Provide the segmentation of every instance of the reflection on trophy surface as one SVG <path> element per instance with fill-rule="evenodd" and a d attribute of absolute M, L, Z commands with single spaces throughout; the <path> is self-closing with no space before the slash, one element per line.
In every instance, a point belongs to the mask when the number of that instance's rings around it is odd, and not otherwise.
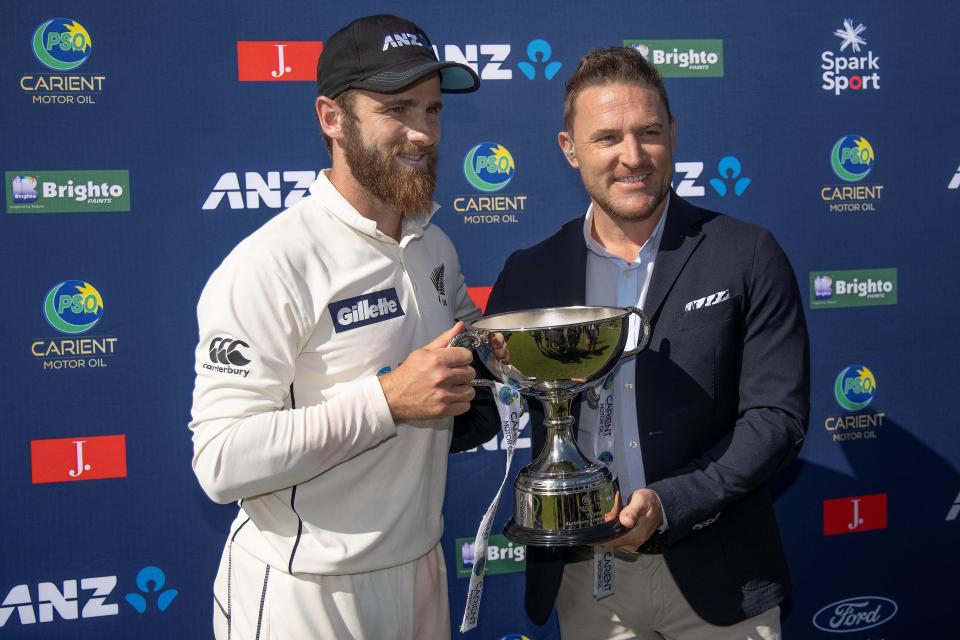
<path fill-rule="evenodd" d="M 547 433 L 544 448 L 538 458 L 519 472 L 515 485 L 515 512 L 504 533 L 510 539 L 518 543 L 543 546 L 563 546 L 595 543 L 611 539 L 626 531 L 615 515 L 621 505 L 617 480 L 604 464 L 591 461 L 579 450 L 572 429 L 575 420 L 570 413 L 571 401 L 580 393 L 598 384 L 624 359 L 634 355 L 646 346 L 650 333 L 649 321 L 639 309 L 608 307 L 562 307 L 499 314 L 480 319 L 468 330 L 455 338 L 452 344 L 474 348 L 489 371 L 501 382 L 539 400 L 543 406 Z M 635 316 L 641 328 L 637 346 L 625 353 L 631 316 Z"/>

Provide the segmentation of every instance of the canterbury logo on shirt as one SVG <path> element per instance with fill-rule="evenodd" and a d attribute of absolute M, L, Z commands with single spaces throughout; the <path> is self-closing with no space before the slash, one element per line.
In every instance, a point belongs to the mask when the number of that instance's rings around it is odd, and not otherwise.
<path fill-rule="evenodd" d="M 331 303 L 327 306 L 332 318 L 334 329 L 338 333 L 380 322 L 405 315 L 398 298 L 395 287 Z"/>
<path fill-rule="evenodd" d="M 240 367 L 250 364 L 250 360 L 244 356 L 240 349 L 243 347 L 249 348 L 249 344 L 241 340 L 228 337 L 216 337 L 210 342 L 209 349 L 209 357 L 211 362 L 226 365 L 232 365 Z"/>

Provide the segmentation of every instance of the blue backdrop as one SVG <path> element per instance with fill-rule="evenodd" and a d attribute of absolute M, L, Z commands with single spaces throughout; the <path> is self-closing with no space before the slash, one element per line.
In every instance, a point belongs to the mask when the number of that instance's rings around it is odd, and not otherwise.
<path fill-rule="evenodd" d="M 0 551 L 0 638 L 201 638 L 211 636 L 211 585 L 234 506 L 215 506 L 202 494 L 190 468 L 189 417 L 197 298 L 208 275 L 237 242 L 296 199 L 327 159 L 313 114 L 313 66 L 323 38 L 355 16 L 398 10 L 429 32 L 441 58 L 471 62 L 485 81 L 478 94 L 446 97 L 437 223 L 453 238 L 478 301 L 512 250 L 536 242 L 586 209 L 585 192 L 556 147 L 564 83 L 582 54 L 597 46 L 636 44 L 662 70 L 678 122 L 675 189 L 694 202 L 771 228 L 793 262 L 808 311 L 813 357 L 812 413 L 808 439 L 799 459 L 777 483 L 777 508 L 796 588 L 783 613 L 787 638 L 960 638 L 956 599 L 960 443 L 951 402 L 953 375 L 931 373 L 958 360 L 956 253 L 960 191 L 960 139 L 956 122 L 959 8 L 953 3 L 845 2 L 756 2 L 452 3 L 421 0 L 407 3 L 275 1 L 128 3 L 92 1 L 9 3 L 0 22 L 1 156 L 6 202 L 0 222 L 3 282 L 3 446 L 0 450 Z M 506 454 L 494 443 L 450 458 L 445 541 L 453 621 L 459 623 L 472 553 L 468 543 L 501 477 Z M 522 613 L 523 548 L 494 539 L 477 639 L 522 634 L 537 640 L 560 637 L 554 623 L 534 628 Z M 497 520 L 501 527 L 513 505 L 507 499 Z"/>

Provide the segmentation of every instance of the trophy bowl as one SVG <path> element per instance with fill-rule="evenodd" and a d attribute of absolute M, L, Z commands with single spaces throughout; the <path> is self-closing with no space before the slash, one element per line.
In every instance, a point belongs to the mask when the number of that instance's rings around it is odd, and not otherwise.
<path fill-rule="evenodd" d="M 515 483 L 515 511 L 504 532 L 506 538 L 518 543 L 539 546 L 568 546 L 597 543 L 615 538 L 626 531 L 615 514 L 620 492 L 617 480 L 606 465 L 591 460 L 580 451 L 573 433 L 574 419 L 570 412 L 571 402 L 580 392 L 593 390 L 622 361 L 640 352 L 650 339 L 650 323 L 638 308 L 596 307 L 581 306 L 537 309 L 491 315 L 474 322 L 470 328 L 453 339 L 451 345 L 473 348 L 490 373 L 498 380 L 541 402 L 547 434 L 543 450 L 533 462 L 520 470 Z M 636 347 L 626 352 L 632 316 L 637 316 L 639 334 Z"/>

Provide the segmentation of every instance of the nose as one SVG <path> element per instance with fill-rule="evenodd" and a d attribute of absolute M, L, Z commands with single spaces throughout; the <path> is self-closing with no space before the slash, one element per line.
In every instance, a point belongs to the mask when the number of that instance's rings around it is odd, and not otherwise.
<path fill-rule="evenodd" d="M 631 168 L 635 168 L 639 167 L 645 155 L 643 147 L 639 140 L 633 136 L 626 136 L 622 143 L 622 148 L 620 156 L 620 160 L 623 165 Z"/>
<path fill-rule="evenodd" d="M 411 122 L 407 132 L 408 141 L 418 146 L 429 147 L 436 145 L 439 141 L 441 132 L 439 120 L 433 115 L 427 114 L 426 116 L 418 119 L 415 122 Z"/>

